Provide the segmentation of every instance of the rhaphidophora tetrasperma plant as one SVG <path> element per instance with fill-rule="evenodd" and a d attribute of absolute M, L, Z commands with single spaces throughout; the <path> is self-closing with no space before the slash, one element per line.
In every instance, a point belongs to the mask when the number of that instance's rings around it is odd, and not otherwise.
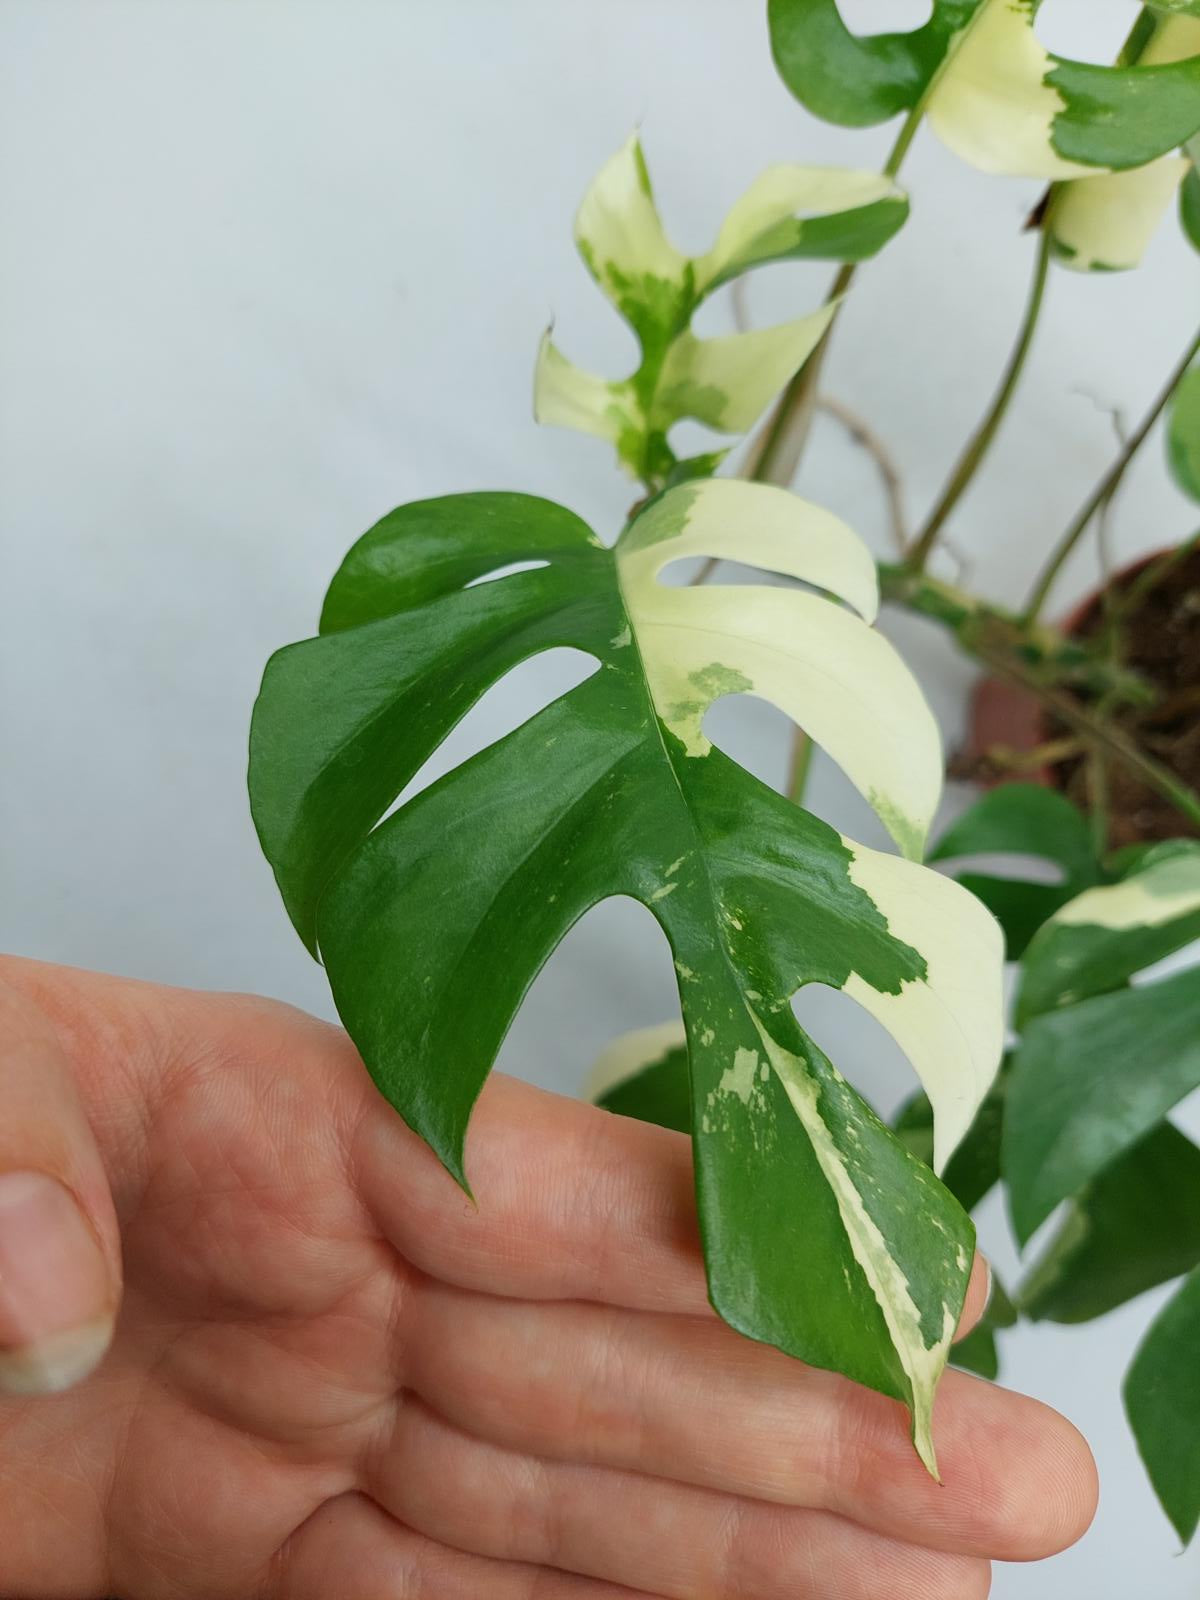
<path fill-rule="evenodd" d="M 772 46 L 786 84 L 816 114 L 850 125 L 905 119 L 882 174 L 786 165 L 769 168 L 730 211 L 706 254 L 688 258 L 664 234 L 638 140 L 632 138 L 599 173 L 577 214 L 576 240 L 589 271 L 637 336 L 640 363 L 618 381 L 580 371 L 545 337 L 536 366 L 537 417 L 606 438 L 643 494 L 613 543 L 558 504 L 511 492 L 462 493 L 406 505 L 384 517 L 352 547 L 326 595 L 318 637 L 282 649 L 268 664 L 252 727 L 250 785 L 255 822 L 294 926 L 326 967 L 337 1007 L 380 1089 L 465 1188 L 464 1138 L 471 1109 L 522 997 L 557 942 L 600 899 L 626 894 L 648 906 L 672 946 L 683 1022 L 618 1042 L 604 1068 L 607 1104 L 691 1129 L 711 1300 L 736 1329 L 907 1402 L 920 1455 L 936 1471 L 929 1413 L 970 1275 L 974 1233 L 965 1209 L 933 1172 L 990 1162 L 1002 1090 L 1001 928 L 969 888 L 920 863 L 943 778 L 938 730 L 906 666 L 871 625 L 882 595 L 940 619 L 972 654 L 1035 691 L 1080 738 L 1174 789 L 1200 818 L 1200 803 L 1115 727 L 1109 712 L 1145 688 L 1121 661 L 1038 620 L 1056 565 L 1024 617 L 988 605 L 926 574 L 926 560 L 998 424 L 1024 362 L 1052 257 L 1081 268 L 1132 266 L 1180 183 L 1194 238 L 1200 206 L 1185 143 L 1200 129 L 1200 2 L 1143 10 L 1115 67 L 1059 60 L 1039 45 L 1029 0 L 935 0 L 931 21 L 911 33 L 855 37 L 831 0 L 771 0 Z M 976 166 L 1051 180 L 1032 221 L 1037 243 L 1031 306 L 999 394 L 924 527 L 897 562 L 879 565 L 844 521 L 789 492 L 832 328 L 855 271 L 905 223 L 910 205 L 895 176 L 921 120 Z M 750 692 L 775 704 L 839 764 L 886 824 L 899 855 L 850 842 L 802 807 L 802 758 L 789 794 L 774 792 L 709 743 L 704 716 L 718 698 Z M 810 982 L 838 987 L 872 1013 L 907 1052 L 928 1094 L 892 1132 L 798 1026 L 790 1001 Z M 585 681 L 394 810 L 396 799 L 468 708 L 517 662 L 558 645 L 586 650 L 597 666 Z M 764 264 L 805 258 L 840 263 L 826 303 L 785 325 L 705 339 L 691 329 L 705 298 Z M 671 430 L 683 418 L 742 434 L 783 390 L 739 477 L 715 477 L 726 451 L 678 459 Z M 1091 894 L 1139 894 L 1105 861 L 1083 823 Z M 1040 940 L 1077 939 L 1092 913 L 1061 895 Z M 771 575 L 755 586 L 703 582 L 728 559 Z M 1023 1219 L 1031 1224 L 1096 1166 L 1046 1187 Z M 1110 961 L 1103 982 L 1072 976 L 1071 1000 L 1123 984 Z M 699 583 L 665 583 L 666 568 L 703 560 Z M 1012 943 L 1012 889 L 990 891 Z M 1023 1004 L 1041 981 L 1027 965 Z"/>

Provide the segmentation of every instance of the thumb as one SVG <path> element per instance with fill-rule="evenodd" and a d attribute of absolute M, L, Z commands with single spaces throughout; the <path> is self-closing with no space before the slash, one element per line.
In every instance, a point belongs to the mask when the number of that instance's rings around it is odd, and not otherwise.
<path fill-rule="evenodd" d="M 120 1254 L 116 1219 L 101 1158 L 73 1081 L 71 1070 L 50 1023 L 29 999 L 0 983 L 0 1395 L 41 1395 L 68 1388 L 94 1370 L 111 1341 L 120 1292 Z"/>

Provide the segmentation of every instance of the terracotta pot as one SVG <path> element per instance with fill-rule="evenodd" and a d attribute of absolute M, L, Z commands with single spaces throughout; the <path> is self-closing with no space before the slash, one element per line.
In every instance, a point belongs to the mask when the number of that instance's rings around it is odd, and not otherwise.
<path fill-rule="evenodd" d="M 1000 746 L 1017 752 L 1032 751 L 1051 737 L 1045 713 L 1035 696 L 1020 687 L 992 676 L 978 679 L 970 699 L 965 755 L 971 762 L 983 758 L 989 749 Z M 1067 637 L 1083 632 L 1102 603 L 1105 587 L 1125 584 L 1166 551 L 1154 551 L 1133 561 L 1113 575 L 1108 584 L 1086 595 L 1057 626 Z M 1014 779 L 1058 787 L 1055 769 L 1043 767 L 979 780 L 982 787 L 989 788 Z"/>

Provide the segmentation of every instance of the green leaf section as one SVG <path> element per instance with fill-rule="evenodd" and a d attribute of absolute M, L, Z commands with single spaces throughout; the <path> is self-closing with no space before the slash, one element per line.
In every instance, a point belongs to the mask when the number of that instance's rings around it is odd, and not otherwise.
<path fill-rule="evenodd" d="M 1193 162 L 1183 179 L 1180 191 L 1179 205 L 1181 226 L 1187 239 L 1196 250 L 1200 252 L 1200 173 Z"/>
<path fill-rule="evenodd" d="M 804 259 L 859 261 L 878 252 L 908 217 L 908 200 L 891 180 L 869 173 L 778 164 L 764 172 L 728 213 L 712 249 L 697 258 L 684 255 L 668 240 L 658 213 L 640 144 L 635 136 L 605 165 L 585 195 L 574 226 L 577 246 L 593 278 L 637 336 L 640 364 L 629 377 L 611 381 L 573 366 L 546 334 L 539 354 L 535 378 L 535 413 L 540 421 L 596 434 L 612 443 L 625 469 L 652 488 L 680 480 L 679 466 L 667 436 L 676 421 L 691 417 L 723 432 L 743 432 L 806 359 L 825 331 L 834 308 L 828 305 L 785 325 L 703 340 L 690 331 L 694 312 L 716 289 L 751 270 L 770 263 Z M 706 458 L 696 457 L 691 464 L 694 476 Z"/>
<path fill-rule="evenodd" d="M 972 1211 L 999 1181 L 1001 1173 L 1001 1146 L 1010 1064 L 1007 1057 L 964 1138 L 951 1155 L 941 1175 L 943 1183 L 967 1211 Z M 896 1134 L 913 1154 L 932 1165 L 934 1119 L 933 1108 L 927 1095 L 919 1092 L 905 1104 L 893 1123 Z"/>
<path fill-rule="evenodd" d="M 935 0 L 931 18 L 917 30 L 863 36 L 852 33 L 845 25 L 836 0 L 769 0 L 768 13 L 772 51 L 782 80 L 801 103 L 824 120 L 852 127 L 871 126 L 917 106 L 960 30 L 967 25 L 979 8 L 982 0 Z"/>
<path fill-rule="evenodd" d="M 1126 1409 L 1147 1473 L 1177 1533 L 1187 1545 L 1200 1522 L 1200 1360 L 1200 1273 L 1197 1269 L 1185 1281 L 1153 1323 L 1132 1364 L 1123 1389 Z"/>
<path fill-rule="evenodd" d="M 1109 1165 L 1071 1200 L 1060 1226 L 1022 1285 L 1017 1298 L 1022 1314 L 1031 1319 L 1076 1324 L 1099 1317 L 1154 1287 L 1190 1271 L 1200 1263 L 1200 1149 L 1167 1121 L 1145 1135 Z"/>
<path fill-rule="evenodd" d="M 463 1143 L 471 1108 L 522 997 L 559 939 L 598 900 L 627 894 L 651 909 L 673 948 L 690 1061 L 698 1197 L 713 1304 L 736 1329 L 909 1402 L 921 1456 L 933 1467 L 930 1406 L 971 1270 L 973 1229 L 945 1189 L 893 1136 L 794 1021 L 789 996 L 807 981 L 844 988 L 891 1027 L 941 1099 L 950 1129 L 968 1124 L 999 1056 L 999 946 L 991 925 L 959 887 L 912 863 L 862 850 L 754 779 L 704 740 L 699 722 L 713 698 L 751 686 L 789 706 L 806 682 L 817 720 L 832 700 L 831 738 L 854 737 L 842 758 L 894 819 L 902 811 L 868 769 L 893 759 L 897 784 L 927 763 L 936 800 L 937 744 L 919 718 L 920 696 L 893 714 L 880 699 L 873 739 L 836 706 L 840 678 L 865 669 L 886 694 L 917 694 L 884 640 L 828 599 L 780 588 L 668 589 L 655 574 L 676 555 L 742 553 L 835 592 L 859 594 L 874 568 L 849 531 L 783 491 L 711 480 L 667 491 L 608 549 L 570 512 L 531 497 L 468 495 L 401 508 L 353 548 L 327 595 L 322 636 L 283 649 L 268 664 L 252 727 L 250 785 L 255 823 L 297 930 L 324 959 L 338 1010 L 379 1088 L 464 1186 Z M 516 662 L 556 644 L 587 650 L 599 664 L 591 677 L 380 820 L 457 719 Z M 472 585 L 472 581 L 519 559 L 545 565 Z"/>
<path fill-rule="evenodd" d="M 663 1049 L 629 1076 L 621 1078 L 596 1094 L 594 1103 L 616 1114 L 686 1133 L 692 1133 L 692 1121 L 689 1064 L 685 1043 Z"/>
<path fill-rule="evenodd" d="M 1167 449 L 1169 466 L 1176 483 L 1192 499 L 1200 503 L 1200 363 L 1190 368 L 1184 375 L 1176 389 L 1170 405 L 1167 424 Z"/>
<path fill-rule="evenodd" d="M 1017 1234 L 1025 1241 L 1060 1201 L 1075 1193 L 1143 1135 L 1200 1082 L 1200 969 L 1192 969 L 1153 985 L 1104 995 L 1038 1018 L 1026 1030 L 1015 1053 L 1005 1129 L 1004 1166 Z"/>
<path fill-rule="evenodd" d="M 929 861 L 953 861 L 974 856 L 1007 855 L 1042 859 L 1057 867 L 1062 879 L 1056 884 L 969 870 L 955 871 L 956 879 L 986 905 L 1004 929 L 1007 958 L 1018 961 L 1036 932 L 1052 914 L 1080 892 L 1098 882 L 1101 875 L 1087 820 L 1062 794 L 1048 788 L 1026 783 L 1009 783 L 988 791 L 944 832 L 929 853 Z"/>
<path fill-rule="evenodd" d="M 1083 164 L 1120 171 L 1141 166 L 1185 143 L 1200 127 L 1200 58 L 1147 66 L 1111 67 L 1058 59 L 1044 81 L 1062 97 L 1063 108 L 1054 121 L 1053 143 L 1060 156 Z"/>

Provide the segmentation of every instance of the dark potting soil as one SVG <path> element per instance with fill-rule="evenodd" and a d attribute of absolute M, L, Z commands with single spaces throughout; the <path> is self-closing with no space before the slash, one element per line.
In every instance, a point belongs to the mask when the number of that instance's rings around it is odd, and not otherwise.
<path fill-rule="evenodd" d="M 1200 546 L 1183 557 L 1148 590 L 1134 611 L 1120 618 L 1121 662 L 1147 678 L 1159 692 L 1156 705 L 1124 709 L 1113 718 L 1139 747 L 1193 789 L 1200 791 Z M 1200 827 L 1184 818 L 1174 806 L 1111 756 L 1104 762 L 1112 847 L 1185 835 L 1200 836 Z M 1093 777 L 1089 761 L 1078 756 L 1058 763 L 1051 769 L 1056 783 L 1081 807 L 1091 806 Z M 1112 607 L 1097 597 L 1074 630 L 1078 636 L 1094 638 L 1104 633 Z M 1140 580 L 1144 566 L 1115 580 L 1108 593 L 1119 596 Z M 1052 727 L 1052 737 L 1069 732 L 1058 723 Z"/>

